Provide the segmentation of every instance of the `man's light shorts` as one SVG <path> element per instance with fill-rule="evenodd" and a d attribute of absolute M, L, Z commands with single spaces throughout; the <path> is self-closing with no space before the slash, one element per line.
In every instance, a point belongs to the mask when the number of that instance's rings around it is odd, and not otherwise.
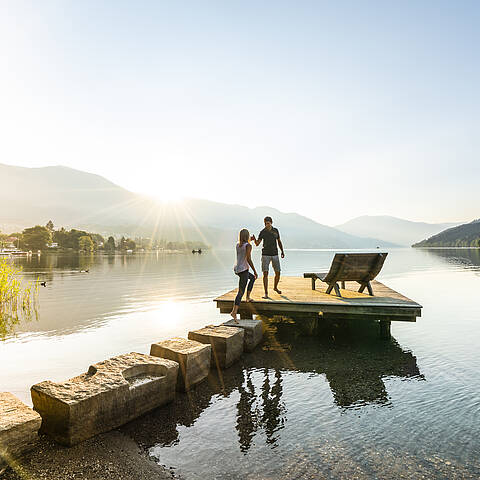
<path fill-rule="evenodd" d="M 266 255 L 262 255 L 262 261 L 261 259 L 262 267 L 262 272 L 268 272 L 270 263 L 272 263 L 273 268 L 275 272 L 281 272 L 279 256 L 277 255 L 272 256 Z"/>

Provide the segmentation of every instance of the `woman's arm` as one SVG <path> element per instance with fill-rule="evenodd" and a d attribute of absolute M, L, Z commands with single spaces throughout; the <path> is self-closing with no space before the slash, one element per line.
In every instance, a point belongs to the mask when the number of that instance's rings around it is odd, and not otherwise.
<path fill-rule="evenodd" d="M 256 278 L 258 278 L 258 276 L 255 267 L 251 258 L 252 245 L 248 244 L 246 246 L 246 258 L 249 265 L 252 269 Z"/>
<path fill-rule="evenodd" d="M 262 239 L 260 236 L 258 240 L 256 239 L 255 235 L 252 235 L 251 238 L 257 247 L 258 246 L 259 246 L 262 240 Z"/>

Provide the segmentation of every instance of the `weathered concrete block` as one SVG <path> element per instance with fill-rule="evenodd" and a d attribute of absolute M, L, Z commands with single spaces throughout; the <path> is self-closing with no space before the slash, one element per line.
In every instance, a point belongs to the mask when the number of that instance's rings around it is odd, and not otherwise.
<path fill-rule="evenodd" d="M 45 381 L 30 387 L 34 408 L 42 416 L 42 425 L 40 431 L 49 435 L 59 443 L 71 446 L 95 435 L 118 427 L 151 410 L 174 400 L 178 368 L 178 363 L 169 360 L 138 353 L 131 353 L 118 356 L 90 366 L 88 372 L 62 383 Z"/>
<path fill-rule="evenodd" d="M 188 338 L 204 344 L 210 344 L 212 347 L 211 366 L 218 368 L 227 368 L 240 358 L 243 351 L 243 342 L 244 332 L 242 329 L 223 325 L 218 326 L 210 325 L 198 330 L 189 332 Z"/>
<path fill-rule="evenodd" d="M 250 352 L 254 350 L 256 346 L 260 343 L 263 337 L 263 328 L 261 320 L 247 319 L 240 319 L 236 324 L 233 319 L 223 323 L 223 325 L 240 328 L 244 330 L 244 351 Z"/>
<path fill-rule="evenodd" d="M 0 395 L 0 471 L 14 460 L 18 459 L 25 453 L 34 448 L 38 440 L 38 433 L 41 423 L 41 418 L 39 414 L 34 411 L 22 402 L 14 395 L 8 392 L 2 392 Z"/>
<path fill-rule="evenodd" d="M 151 345 L 150 355 L 168 359 L 178 362 L 179 366 L 177 381 L 177 389 L 187 391 L 196 384 L 204 380 L 209 374 L 211 359 L 211 345 L 204 344 L 199 342 L 178 337 L 160 342 Z"/>

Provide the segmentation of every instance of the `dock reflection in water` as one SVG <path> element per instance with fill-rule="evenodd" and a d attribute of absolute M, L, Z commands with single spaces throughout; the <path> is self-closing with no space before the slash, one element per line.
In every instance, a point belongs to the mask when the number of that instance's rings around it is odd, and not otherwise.
<path fill-rule="evenodd" d="M 325 413 L 332 409 L 357 410 L 369 405 L 384 407 L 391 405 L 383 379 L 393 377 L 423 379 L 413 355 L 399 346 L 394 339 L 387 341 L 378 338 L 378 325 L 369 323 L 361 324 L 325 325 L 312 336 L 306 336 L 304 329 L 286 319 L 277 318 L 266 321 L 265 343 L 252 353 L 244 355 L 242 361 L 220 374 L 212 372 L 206 382 L 187 394 L 178 394 L 175 403 L 123 427 L 125 431 L 150 452 L 159 463 L 176 469 L 189 478 L 214 478 L 212 472 L 228 478 L 229 466 L 241 461 L 241 457 L 252 456 L 268 472 L 273 473 L 282 467 L 271 457 L 272 451 L 291 449 L 292 435 L 281 434 L 287 426 L 308 444 L 309 440 L 321 438 L 325 423 Z M 296 412 L 306 407 L 313 412 L 318 411 L 318 416 L 304 422 L 296 422 Z M 326 394 L 325 377 L 332 393 Z"/>
<path fill-rule="evenodd" d="M 370 403 L 389 404 L 388 394 L 382 379 L 388 377 L 414 378 L 423 379 L 419 371 L 415 356 L 401 348 L 392 336 L 389 341 L 378 339 L 378 324 L 367 321 L 360 323 L 354 321 L 348 322 L 328 322 L 320 320 L 314 332 L 315 336 L 305 336 L 299 326 L 282 322 L 269 322 L 267 333 L 268 339 L 264 348 L 274 348 L 278 351 L 276 355 L 264 355 L 256 361 L 269 366 L 274 362 L 278 368 L 326 375 L 336 404 L 344 408 L 353 408 Z M 254 358 L 258 355 L 254 352 L 250 358 Z"/>

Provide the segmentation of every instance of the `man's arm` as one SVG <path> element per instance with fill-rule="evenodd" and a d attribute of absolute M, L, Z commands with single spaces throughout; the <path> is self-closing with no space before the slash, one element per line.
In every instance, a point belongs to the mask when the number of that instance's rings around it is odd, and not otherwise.
<path fill-rule="evenodd" d="M 280 238 L 280 235 L 278 234 L 277 242 L 279 247 L 281 251 L 281 258 L 284 258 L 285 256 L 285 255 L 282 242 Z"/>
<path fill-rule="evenodd" d="M 262 236 L 260 232 L 258 240 L 257 239 L 255 236 L 256 235 L 252 235 L 253 240 L 256 246 L 259 246 L 262 240 Z"/>

